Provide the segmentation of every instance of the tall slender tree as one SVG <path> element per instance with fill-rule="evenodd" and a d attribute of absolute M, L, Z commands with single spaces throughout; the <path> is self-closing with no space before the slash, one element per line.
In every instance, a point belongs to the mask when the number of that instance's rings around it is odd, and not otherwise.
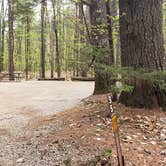
<path fill-rule="evenodd" d="M 26 17 L 25 32 L 25 68 L 26 76 L 26 80 L 28 80 L 29 68 L 29 61 L 30 47 L 30 21 L 28 13 Z"/>
<path fill-rule="evenodd" d="M 116 61 L 116 66 L 121 66 L 121 52 L 120 43 L 120 39 L 119 24 L 118 19 L 114 19 L 117 18 L 119 16 L 118 7 L 119 0 L 111 0 L 110 7 L 111 5 L 111 17 L 114 18 L 112 22 L 113 23 L 114 37 L 114 41 L 116 40 L 114 47 L 116 49 L 115 51 L 116 55 L 115 53 Z"/>
<path fill-rule="evenodd" d="M 114 49 L 113 40 L 113 25 L 111 17 L 110 1 L 111 0 L 106 0 L 108 1 L 105 1 L 106 14 L 107 20 L 108 35 L 109 36 L 108 39 L 109 43 L 110 51 L 111 64 L 114 64 L 114 51 L 113 47 Z"/>
<path fill-rule="evenodd" d="M 54 35 L 55 37 L 54 30 L 53 21 L 51 18 L 50 29 L 50 58 L 51 72 L 51 78 L 55 77 L 54 76 L 55 65 L 54 60 L 55 62 L 54 58 L 55 60 L 55 51 L 54 47 L 55 43 L 55 39 Z"/>
<path fill-rule="evenodd" d="M 45 54 L 46 50 L 45 39 L 46 41 L 45 36 L 45 20 L 46 16 L 45 18 L 46 10 L 46 0 L 41 0 L 41 71 L 40 75 L 41 73 L 41 78 L 45 78 Z"/>
<path fill-rule="evenodd" d="M 78 45 L 79 41 L 79 35 L 80 37 L 79 32 L 79 6 L 77 2 L 75 4 L 75 17 L 76 21 L 75 25 L 74 38 L 74 61 L 73 72 L 73 76 L 78 76 L 79 74 L 78 68 L 79 70 L 78 64 L 79 50 L 79 43 Z"/>
<path fill-rule="evenodd" d="M 1 23 L 0 22 L 1 26 L 0 31 L 1 29 L 0 34 L 1 32 L 0 36 L 0 40 L 1 38 L 0 43 L 1 41 L 0 46 L 0 73 L 3 69 L 3 64 L 4 56 L 4 52 L 5 38 L 5 12 L 4 7 L 5 9 L 4 0 L 2 0 L 1 11 L 1 21 L 0 19 Z"/>
<path fill-rule="evenodd" d="M 60 77 L 61 75 L 61 71 L 60 60 L 60 56 L 59 43 L 59 39 L 58 30 L 56 18 L 56 10 L 55 6 L 56 2 L 55 0 L 52 0 L 53 15 L 53 26 L 55 35 L 56 47 L 56 62 L 57 72 L 57 76 Z"/>
<path fill-rule="evenodd" d="M 79 13 L 79 37 L 80 43 L 82 46 L 85 42 L 86 43 L 85 33 L 85 29 L 84 22 L 85 22 L 84 15 L 84 6 L 82 2 L 80 2 L 78 3 Z M 87 64 L 85 64 L 87 58 L 85 54 L 84 48 L 80 48 L 80 62 L 81 60 L 80 71 L 82 73 L 80 73 L 82 77 L 87 77 L 87 73 L 88 71 L 87 66 L 88 68 Z"/>
<path fill-rule="evenodd" d="M 14 80 L 14 60 L 13 58 L 14 54 L 13 56 L 14 50 L 14 40 L 13 25 L 13 0 L 8 0 L 8 22 L 9 34 L 8 45 L 9 61 L 9 80 Z"/>

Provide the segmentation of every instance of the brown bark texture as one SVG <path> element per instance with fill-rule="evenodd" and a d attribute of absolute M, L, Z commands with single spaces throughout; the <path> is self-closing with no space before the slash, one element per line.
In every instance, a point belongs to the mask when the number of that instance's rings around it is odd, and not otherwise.
<path fill-rule="evenodd" d="M 14 62 L 13 58 L 14 48 L 14 41 L 13 26 L 13 0 L 8 0 L 8 21 L 9 33 L 8 46 L 9 62 L 9 70 L 8 68 L 9 72 L 9 80 L 14 80 Z"/>
<path fill-rule="evenodd" d="M 102 70 L 101 64 L 110 66 L 111 65 L 114 63 L 113 50 L 112 28 L 111 26 L 112 26 L 111 20 L 109 18 L 110 10 L 108 2 L 103 0 L 91 0 L 90 11 L 91 26 L 92 32 L 91 31 L 92 42 L 91 42 L 93 46 L 97 48 L 100 52 L 100 50 L 105 50 L 103 53 L 95 55 L 96 59 L 95 60 L 95 89 L 94 93 L 96 94 L 99 93 L 108 92 L 109 89 L 112 83 L 110 80 L 110 75 L 107 73 L 103 73 Z"/>
<path fill-rule="evenodd" d="M 45 48 L 46 50 L 45 41 L 45 21 L 46 7 L 46 0 L 41 0 L 41 74 L 40 72 L 41 78 L 45 78 Z"/>
<path fill-rule="evenodd" d="M 155 71 L 161 71 L 165 70 L 166 64 L 166 58 L 164 52 L 163 36 L 162 25 L 162 0 L 119 0 L 120 16 L 120 33 L 121 43 L 122 65 L 124 67 L 132 67 L 136 70 L 142 68 L 150 72 Z M 143 78 L 135 77 L 134 79 L 130 80 L 130 84 L 135 87 L 134 88 L 133 92 L 129 93 L 122 93 L 120 100 L 123 103 L 129 106 L 144 107 L 150 108 L 155 106 L 166 107 L 166 91 L 160 90 L 158 86 L 155 86 L 149 82 L 144 80 Z"/>

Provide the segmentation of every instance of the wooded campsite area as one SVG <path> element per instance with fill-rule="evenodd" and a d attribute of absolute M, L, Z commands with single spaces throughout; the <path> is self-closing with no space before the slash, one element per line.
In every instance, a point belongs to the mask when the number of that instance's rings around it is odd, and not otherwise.
<path fill-rule="evenodd" d="M 23 165 L 48 166 L 52 165 L 81 166 L 99 166 L 118 165 L 117 160 L 116 148 L 114 139 L 115 129 L 113 118 L 118 118 L 118 136 L 122 146 L 125 165 L 160 166 L 166 166 L 166 48 L 166 0 L 0 0 L 0 104 L 0 113 L 1 117 L 0 126 L 0 165 L 6 166 L 11 165 Z M 108 94 L 110 97 L 110 106 L 108 109 Z"/>

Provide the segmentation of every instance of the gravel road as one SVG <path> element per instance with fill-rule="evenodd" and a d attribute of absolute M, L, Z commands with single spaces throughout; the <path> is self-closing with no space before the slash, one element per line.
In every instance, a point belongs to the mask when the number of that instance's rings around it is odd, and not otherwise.
<path fill-rule="evenodd" d="M 15 134 L 17 135 L 24 132 L 24 128 L 32 119 L 37 118 L 43 116 L 52 115 L 56 113 L 73 107 L 81 101 L 82 99 L 87 97 L 93 93 L 93 83 L 91 82 L 45 82 L 29 81 L 31 82 L 9 83 L 0 83 L 0 131 L 4 131 L 7 130 L 11 135 Z"/>
<path fill-rule="evenodd" d="M 40 127 L 35 127 L 39 123 L 40 125 L 40 120 L 46 119 L 52 116 L 56 116 L 56 112 L 57 113 L 73 107 L 79 103 L 82 99 L 87 97 L 93 93 L 94 82 L 51 82 L 47 82 L 28 81 L 30 82 L 6 83 L 0 82 L 0 166 L 44 166 L 63 165 L 62 161 L 64 157 L 62 152 L 60 152 L 56 147 L 53 152 L 47 147 L 44 145 L 40 145 L 42 140 L 43 136 L 50 132 L 59 128 L 63 122 L 59 121 L 55 124 L 52 124 Z M 48 157 L 46 151 L 50 152 Z"/>

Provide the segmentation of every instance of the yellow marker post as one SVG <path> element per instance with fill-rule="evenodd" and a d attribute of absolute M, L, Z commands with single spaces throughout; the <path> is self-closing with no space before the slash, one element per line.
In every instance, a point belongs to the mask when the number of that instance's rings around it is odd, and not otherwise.
<path fill-rule="evenodd" d="M 118 121 L 117 116 L 114 111 L 113 107 L 112 98 L 111 96 L 108 96 L 108 99 L 110 111 L 112 123 L 113 130 L 115 141 L 117 151 L 118 165 L 119 166 L 124 166 L 124 158 L 122 154 L 121 146 L 120 142 L 119 133 Z"/>

